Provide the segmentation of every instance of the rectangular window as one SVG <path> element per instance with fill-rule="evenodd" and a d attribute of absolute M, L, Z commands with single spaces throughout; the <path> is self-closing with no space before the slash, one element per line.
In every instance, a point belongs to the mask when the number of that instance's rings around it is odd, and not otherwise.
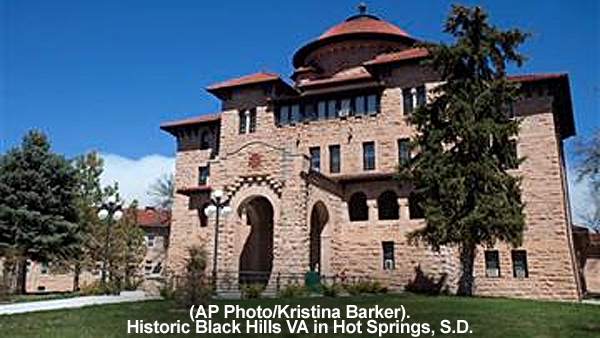
<path fill-rule="evenodd" d="M 291 121 L 292 123 L 296 123 L 301 121 L 301 117 L 300 106 L 299 104 L 296 104 L 291 106 Z"/>
<path fill-rule="evenodd" d="M 248 116 L 247 114 L 249 120 L 248 123 L 249 123 L 248 130 L 249 133 L 253 133 L 256 131 L 257 115 L 256 109 L 252 109 L 248 112 Z"/>
<path fill-rule="evenodd" d="M 323 120 L 327 118 L 327 102 L 325 101 L 319 101 L 317 104 L 318 115 L 318 119 L 321 120 Z"/>
<path fill-rule="evenodd" d="M 337 101 L 335 100 L 329 100 L 328 103 L 328 116 L 326 116 L 330 119 L 336 118 L 337 116 Z"/>
<path fill-rule="evenodd" d="M 356 96 L 354 99 L 354 114 L 357 115 L 361 115 L 365 114 L 365 97 L 361 95 L 362 96 Z"/>
<path fill-rule="evenodd" d="M 409 144 L 409 139 L 401 139 L 399 140 L 398 141 L 398 153 L 399 163 L 401 167 L 405 167 L 409 165 L 410 163 L 411 158 Z"/>
<path fill-rule="evenodd" d="M 497 251 L 485 251 L 485 261 L 486 273 L 486 277 L 500 277 L 500 271 L 499 252 Z"/>
<path fill-rule="evenodd" d="M 198 169 L 199 174 L 198 179 L 198 185 L 206 185 L 208 184 L 209 176 L 209 167 L 207 166 L 200 166 Z"/>
<path fill-rule="evenodd" d="M 312 147 L 314 148 L 310 148 L 310 161 L 311 169 L 316 171 L 320 171 L 320 148 L 318 147 Z"/>
<path fill-rule="evenodd" d="M 527 278 L 528 276 L 527 256 L 525 250 L 513 250 L 512 253 L 513 273 L 513 277 L 518 278 Z"/>
<path fill-rule="evenodd" d="M 239 134 L 245 134 L 247 131 L 247 112 L 245 111 L 243 111 L 239 113 Z"/>
<path fill-rule="evenodd" d="M 374 94 L 372 94 L 367 96 L 366 101 L 367 99 L 367 105 L 366 109 L 368 114 L 373 115 L 377 114 L 378 112 L 379 107 L 378 102 L 378 95 Z"/>
<path fill-rule="evenodd" d="M 394 270 L 395 268 L 394 242 L 388 241 L 386 242 L 382 242 L 383 254 L 383 269 L 386 270 Z"/>
<path fill-rule="evenodd" d="M 405 116 L 408 116 L 412 114 L 414 106 L 414 101 L 413 97 L 412 88 L 404 88 L 406 89 L 402 89 L 403 103 L 403 112 Z"/>
<path fill-rule="evenodd" d="M 306 103 L 304 106 L 304 115 L 305 119 L 312 121 L 312 120 L 316 120 L 317 116 L 316 117 L 315 106 L 313 103 Z"/>
<path fill-rule="evenodd" d="M 47 274 L 49 269 L 49 266 L 48 261 L 42 261 L 41 264 L 41 274 Z"/>
<path fill-rule="evenodd" d="M 147 235 L 147 246 L 150 247 L 154 247 L 155 243 L 155 236 L 154 234 L 151 234 Z"/>
<path fill-rule="evenodd" d="M 375 149 L 374 142 L 367 142 L 363 143 L 363 169 L 366 170 L 374 170 L 375 168 Z"/>
<path fill-rule="evenodd" d="M 284 126 L 288 124 L 289 122 L 289 106 L 281 106 L 279 109 L 279 124 L 280 126 Z"/>
<path fill-rule="evenodd" d="M 338 145 L 331 145 L 330 147 L 329 145 L 330 163 L 330 172 L 333 173 L 339 173 L 341 168 L 340 151 L 340 146 Z"/>
<path fill-rule="evenodd" d="M 417 107 L 422 107 L 426 105 L 426 89 L 424 85 L 422 86 L 417 87 L 416 91 L 416 95 Z"/>
<path fill-rule="evenodd" d="M 344 99 L 340 101 L 340 116 L 343 117 L 349 116 L 351 112 L 351 99 Z"/>

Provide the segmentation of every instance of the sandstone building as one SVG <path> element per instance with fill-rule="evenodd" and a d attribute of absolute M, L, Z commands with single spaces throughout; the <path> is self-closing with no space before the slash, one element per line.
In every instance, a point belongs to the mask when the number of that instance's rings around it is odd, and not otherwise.
<path fill-rule="evenodd" d="M 212 190 L 221 189 L 234 212 L 220 221 L 217 253 L 219 274 L 234 275 L 234 283 L 242 282 L 246 276 L 259 274 L 269 287 L 280 274 L 300 274 L 313 270 L 324 276 L 371 276 L 384 281 L 390 288 L 400 290 L 427 281 L 454 291 L 460 267 L 456 248 L 447 247 L 438 252 L 407 244 L 406 233 L 425 225 L 408 187 L 393 178 L 399 163 L 412 159 L 406 143 L 416 133 L 406 119 L 416 107 L 426 102 L 440 77 L 419 63 L 428 53 L 414 45 L 419 41 L 394 25 L 367 13 L 362 8 L 360 13 L 334 26 L 298 50 L 293 57 L 294 72 L 291 85 L 276 74 L 261 72 L 217 83 L 206 89 L 221 101 L 221 112 L 163 124 L 161 128 L 175 136 L 177 145 L 175 184 L 176 188 L 167 268 L 174 273 L 180 272 L 189 246 L 202 243 L 212 261 L 215 219 L 204 217 L 203 210 L 208 204 Z M 568 76 L 564 74 L 512 75 L 511 80 L 521 83 L 525 94 L 510 110 L 522 123 L 516 146 L 517 153 L 527 159 L 513 173 L 523 175 L 523 198 L 526 203 L 526 227 L 523 246 L 516 249 L 502 243 L 495 248 L 478 248 L 475 265 L 475 293 L 479 295 L 553 299 L 580 299 L 582 292 L 571 234 L 563 145 L 563 140 L 575 134 Z"/>
<path fill-rule="evenodd" d="M 141 287 L 150 291 L 157 291 L 157 287 L 164 277 L 164 268 L 169 239 L 170 212 L 148 207 L 144 209 L 139 209 L 136 214 L 137 224 L 143 229 L 146 246 L 146 253 L 139 269 L 139 274 L 143 281 Z M 58 269 L 48 262 L 28 261 L 26 280 L 26 292 L 33 293 L 70 292 L 74 287 L 74 273 Z M 81 286 L 100 280 L 102 263 L 98 262 L 95 269 L 83 271 L 80 276 L 80 282 Z"/>

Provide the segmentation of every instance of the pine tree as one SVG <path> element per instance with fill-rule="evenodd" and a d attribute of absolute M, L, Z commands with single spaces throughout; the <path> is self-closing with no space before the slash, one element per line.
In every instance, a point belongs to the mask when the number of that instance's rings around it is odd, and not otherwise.
<path fill-rule="evenodd" d="M 174 193 L 174 179 L 173 174 L 168 174 L 170 175 L 165 175 L 159 178 L 151 185 L 149 190 L 148 195 L 152 196 L 154 202 L 157 207 L 165 209 L 170 209 L 173 203 Z"/>
<path fill-rule="evenodd" d="M 77 215 L 75 202 L 77 180 L 75 170 L 65 158 L 51 152 L 50 144 L 45 135 L 37 131 L 30 131 L 24 137 L 21 145 L 10 150 L 0 158 L 0 251 L 3 256 L 11 255 L 17 262 L 17 290 L 25 294 L 26 284 L 27 260 L 48 261 L 64 259 L 80 246 L 81 241 L 76 229 Z"/>
<path fill-rule="evenodd" d="M 102 226 L 96 213 L 96 207 L 102 203 L 103 197 L 103 191 L 100 182 L 100 178 L 103 171 L 103 162 L 96 152 L 92 152 L 87 154 L 76 157 L 73 164 L 77 172 L 78 185 L 77 186 L 77 200 L 78 224 L 77 230 L 81 236 L 83 243 L 73 254 L 71 260 L 67 261 L 68 268 L 73 270 L 74 274 L 73 285 L 73 290 L 80 290 L 79 279 L 81 272 L 85 269 L 94 269 L 98 258 L 97 252 L 99 252 L 99 244 L 94 236 L 95 230 Z"/>
<path fill-rule="evenodd" d="M 506 67 L 508 63 L 522 64 L 524 57 L 515 50 L 524 42 L 526 35 L 517 29 L 502 31 L 489 24 L 487 16 L 482 9 L 453 6 L 445 25 L 445 31 L 453 36 L 455 42 L 450 45 L 438 44 L 426 45 L 430 56 L 426 63 L 441 75 L 442 82 L 433 92 L 429 103 L 415 111 L 411 119 L 418 133 L 412 146 L 419 151 L 410 168 L 402 169 L 412 182 L 418 206 L 423 211 L 426 221 L 426 226 L 409 234 L 410 242 L 424 242 L 436 251 L 442 246 L 455 245 L 460 248 L 462 270 L 458 288 L 458 294 L 468 295 L 472 294 L 473 278 L 473 264 L 477 245 L 493 246 L 498 240 L 517 246 L 521 244 L 524 227 L 523 204 L 520 197 L 520 178 L 508 172 L 509 168 L 519 163 L 510 142 L 518 132 L 518 122 L 507 116 L 507 104 L 518 98 L 518 87 L 506 80 Z"/>

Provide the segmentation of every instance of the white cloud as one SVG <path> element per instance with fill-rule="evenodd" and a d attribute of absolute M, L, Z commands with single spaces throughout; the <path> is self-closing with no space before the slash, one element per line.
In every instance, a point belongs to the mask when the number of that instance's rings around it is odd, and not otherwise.
<path fill-rule="evenodd" d="M 569 188 L 569 195 L 573 224 L 580 225 L 584 225 L 584 217 L 587 215 L 593 215 L 594 211 L 594 202 L 591 196 L 591 185 L 589 181 L 585 179 L 579 180 L 577 178 L 577 174 L 576 170 L 572 168 L 567 168 L 567 177 Z"/>
<path fill-rule="evenodd" d="M 114 154 L 101 154 L 104 164 L 104 171 L 101 177 L 101 183 L 103 186 L 112 184 L 118 182 L 121 196 L 128 202 L 137 199 L 140 206 L 152 205 L 152 199 L 148 194 L 149 188 L 156 180 L 164 175 L 174 173 L 174 159 L 172 158 L 156 154 L 148 155 L 138 159 L 132 159 Z"/>

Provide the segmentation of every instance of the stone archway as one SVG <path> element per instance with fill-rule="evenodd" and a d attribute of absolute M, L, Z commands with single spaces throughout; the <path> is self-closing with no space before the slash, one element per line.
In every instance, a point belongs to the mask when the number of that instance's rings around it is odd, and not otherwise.
<path fill-rule="evenodd" d="M 323 262 L 322 261 L 322 234 L 325 227 L 329 220 L 329 214 L 324 203 L 319 200 L 313 207 L 311 211 L 310 222 L 310 250 L 309 267 L 310 271 L 316 271 L 320 273 Z"/>
<path fill-rule="evenodd" d="M 239 284 L 267 284 L 271 274 L 273 266 L 273 236 L 274 214 L 273 204 L 265 197 L 259 195 L 247 198 L 238 208 L 238 216 L 245 213 L 246 225 L 250 227 L 250 231 L 243 246 L 239 260 Z"/>

